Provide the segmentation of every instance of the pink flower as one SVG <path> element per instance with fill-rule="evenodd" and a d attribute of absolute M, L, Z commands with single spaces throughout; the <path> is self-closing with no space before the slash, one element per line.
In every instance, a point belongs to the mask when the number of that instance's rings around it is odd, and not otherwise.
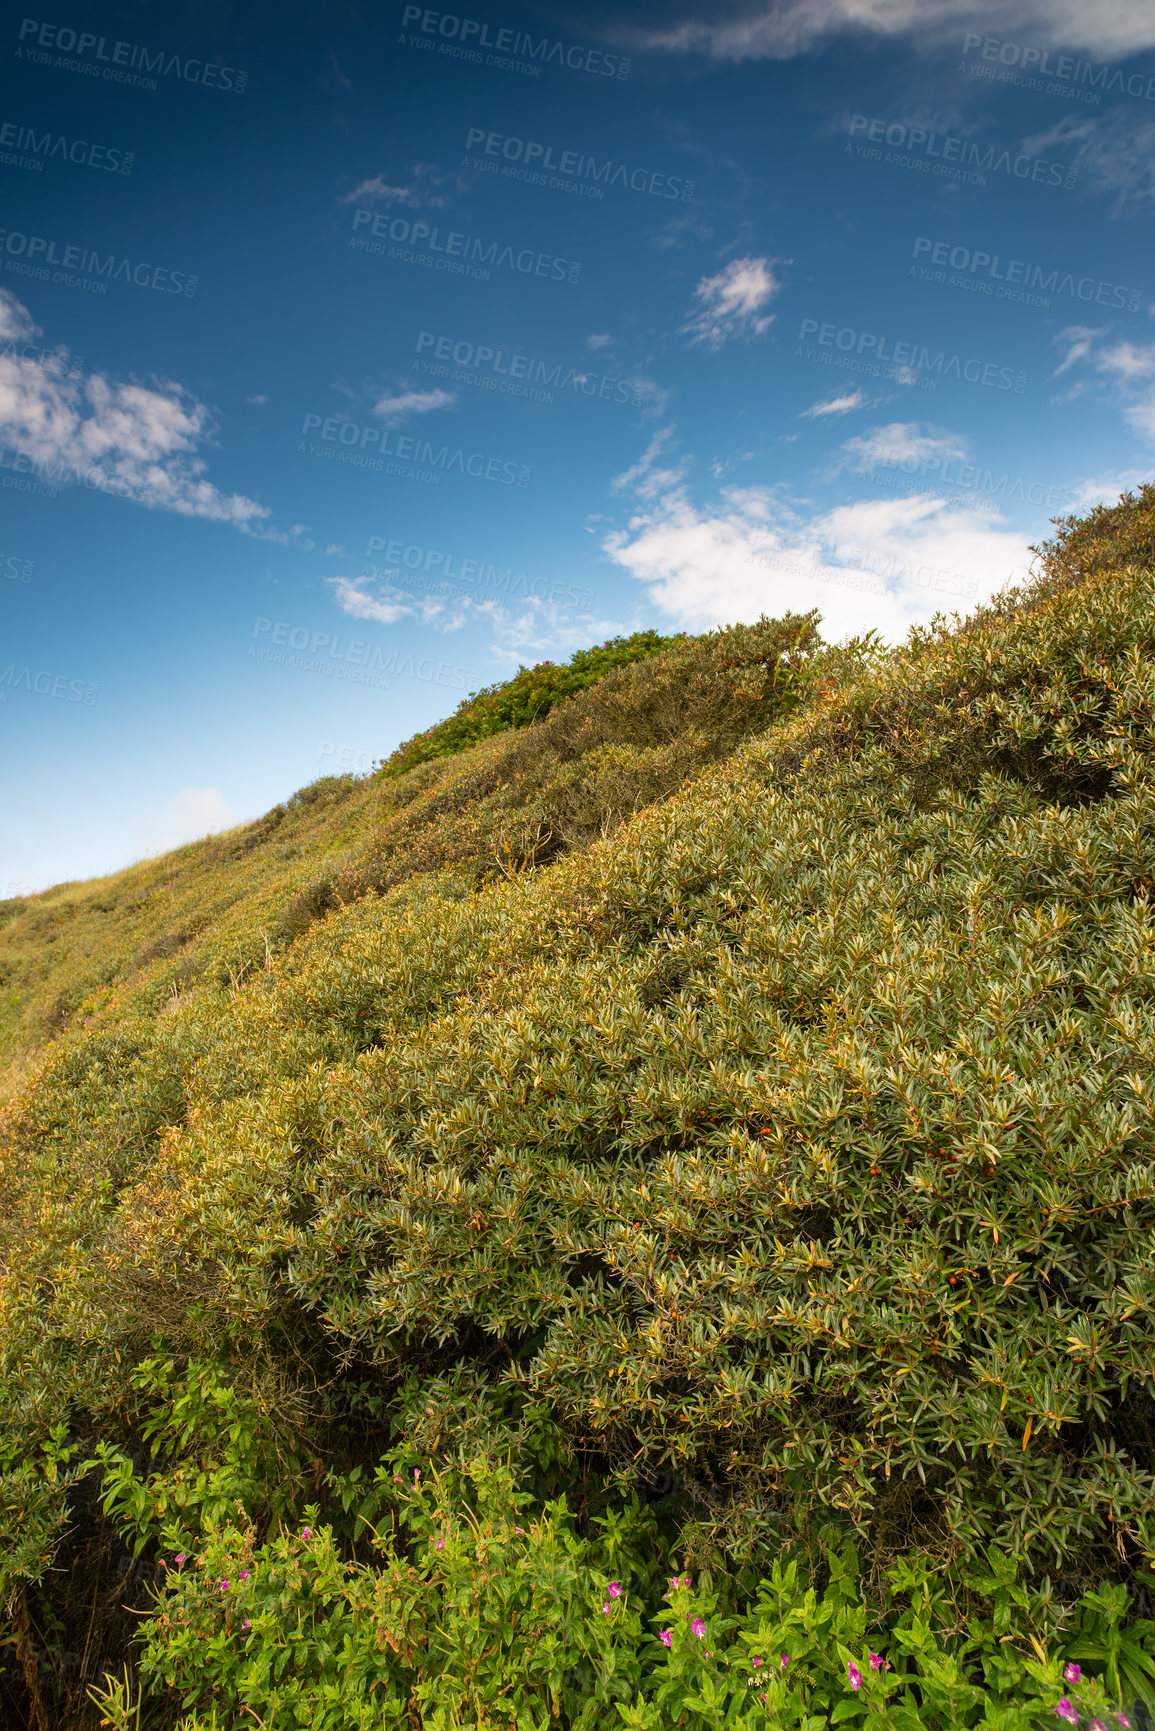
<path fill-rule="evenodd" d="M 400 1482 L 400 1474 L 394 1474 L 393 1477 L 394 1482 Z"/>
<path fill-rule="evenodd" d="M 183 1563 L 186 1559 L 186 1554 L 180 1553 L 175 1556 L 175 1562 L 179 1565 L 183 1565 Z"/>
<path fill-rule="evenodd" d="M 1064 1695 L 1053 1710 L 1057 1716 L 1071 1723 L 1077 1723 L 1078 1715 L 1077 1711 L 1069 1699 Z"/>
<path fill-rule="evenodd" d="M 869 1661 L 872 1668 L 876 1671 L 882 1667 L 884 1663 L 883 1658 L 872 1652 L 869 1656 Z"/>
<path fill-rule="evenodd" d="M 245 1569 L 246 1570 L 242 1570 L 239 1578 L 243 1580 L 249 1578 L 249 1570 Z"/>
<path fill-rule="evenodd" d="M 1106 1725 L 1101 1720 L 1095 1719 L 1090 1722 L 1088 1731 L 1107 1731 Z"/>
<path fill-rule="evenodd" d="M 1063 1673 L 1064 1681 L 1070 1685 L 1074 1685 L 1080 1680 L 1081 1674 L 1081 1667 L 1076 1663 L 1071 1662 L 1066 1665 Z"/>
<path fill-rule="evenodd" d="M 307 1527 L 303 1530 L 302 1536 L 307 1541 L 311 1536 L 311 1528 Z"/>
<path fill-rule="evenodd" d="M 789 1663 L 789 1658 L 786 1652 L 782 1652 L 780 1659 L 780 1667 L 782 1672 L 785 1673 Z"/>
<path fill-rule="evenodd" d="M 760 1666 L 763 1662 L 762 1657 L 754 1657 L 752 1662 L 754 1667 Z"/>
<path fill-rule="evenodd" d="M 620 1583 L 615 1581 L 610 1583 L 608 1590 L 611 1598 L 617 1598 L 621 1596 L 622 1590 Z"/>
<path fill-rule="evenodd" d="M 672 1631 L 668 1629 L 661 1631 L 660 1638 L 663 1645 L 669 1649 L 672 1645 Z"/>
<path fill-rule="evenodd" d="M 856 1665 L 852 1661 L 848 1663 L 848 1678 L 851 1688 L 856 1691 L 861 1687 L 862 1681 L 862 1676 Z"/>
<path fill-rule="evenodd" d="M 220 1579 L 218 1591 L 224 1591 L 228 1589 L 229 1584 L 227 1579 Z"/>
<path fill-rule="evenodd" d="M 243 1623 L 243 1627 L 246 1629 L 250 1629 L 250 1620 L 246 1618 Z"/>
<path fill-rule="evenodd" d="M 1124 1727 L 1124 1731 L 1131 1731 L 1131 1722 L 1128 1716 L 1123 1713 L 1117 1713 L 1115 1717 L 1120 1726 Z"/>
<path fill-rule="evenodd" d="M 435 1548 L 439 1550 L 444 1549 L 445 1543 L 444 1539 L 439 1539 L 436 1544 Z"/>
<path fill-rule="evenodd" d="M 692 1619 L 691 1628 L 692 1632 L 697 1638 L 702 1639 L 706 1632 L 706 1626 L 700 1617 Z"/>

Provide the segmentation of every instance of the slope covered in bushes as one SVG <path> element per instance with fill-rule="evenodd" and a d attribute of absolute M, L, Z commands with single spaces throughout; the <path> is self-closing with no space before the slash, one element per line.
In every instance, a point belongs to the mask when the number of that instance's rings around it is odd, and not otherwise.
<path fill-rule="evenodd" d="M 474 884 L 604 835 L 641 805 L 670 794 L 690 773 L 798 700 L 801 667 L 818 640 L 812 615 L 666 640 L 649 631 L 574 656 L 567 667 L 527 670 L 482 694 L 469 721 L 456 717 L 398 750 L 375 778 L 325 776 L 252 823 L 89 883 L 59 885 L 36 896 L 0 902 L 0 1092 L 6 1092 L 44 1042 L 80 1028 L 168 1010 L 195 986 L 212 983 L 231 990 L 331 909 L 438 866 L 454 865 Z M 478 730 L 472 750 L 461 728 Z"/>
<path fill-rule="evenodd" d="M 673 648 L 565 700 L 540 724 L 409 774 L 360 864 L 375 893 L 341 897 L 234 984 L 205 978 L 163 1017 L 131 1005 L 59 1039 L 10 1102 L 0 1172 L 0 1587 L 14 1645 L 12 1710 L 82 1724 L 86 1654 L 135 1667 L 106 1722 L 174 1725 L 694 1725 L 1031 1726 L 1121 1710 L 1155 1676 L 1148 1582 L 1155 1567 L 1154 1132 L 1155 571 L 1079 558 L 1069 524 L 1030 587 L 913 633 L 901 650 L 821 646 L 808 619 L 735 629 L 746 659 L 730 670 Z M 127 1543 L 164 1599 L 130 1650 L 125 1575 L 115 1560 Z M 1155 488 L 1114 521 L 1129 550 L 1150 530 Z M 556 855 L 534 856 L 541 825 L 561 839 Z"/>

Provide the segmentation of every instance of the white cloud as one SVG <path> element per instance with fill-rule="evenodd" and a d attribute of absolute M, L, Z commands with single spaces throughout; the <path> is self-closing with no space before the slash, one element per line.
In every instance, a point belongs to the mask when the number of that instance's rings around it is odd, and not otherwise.
<path fill-rule="evenodd" d="M 1122 494 L 1140 487 L 1151 479 L 1149 469 L 1129 469 L 1108 476 L 1089 479 L 1076 484 L 1070 490 L 1073 499 L 1068 508 L 1072 514 L 1081 514 L 1099 504 L 1116 505 Z"/>
<path fill-rule="evenodd" d="M 1065 116 L 1051 128 L 1024 141 L 1025 152 L 1049 154 L 1054 147 L 1076 146 L 1073 161 L 1079 184 L 1096 194 L 1113 196 L 1113 216 L 1135 216 L 1155 202 L 1155 118 L 1127 104 L 1101 116 Z M 1096 50 L 1093 59 L 1102 61 L 1102 50 Z"/>
<path fill-rule="evenodd" d="M 1083 50 L 1095 59 L 1129 56 L 1155 46 L 1155 11 L 1136 0 L 1055 0 L 1003 0 L 996 22 L 989 0 L 760 0 L 756 3 L 712 9 L 707 17 L 688 16 L 657 31 L 618 31 L 618 39 L 653 49 L 705 53 L 718 60 L 789 59 L 815 50 L 834 37 L 855 34 L 887 38 L 907 36 L 925 46 L 960 49 L 964 30 L 1036 46 Z"/>
<path fill-rule="evenodd" d="M 587 350 L 593 352 L 612 346 L 616 340 L 611 335 L 603 333 L 596 333 L 588 336 L 586 340 Z"/>
<path fill-rule="evenodd" d="M 1085 357 L 1091 350 L 1096 339 L 1105 334 L 1107 327 L 1098 328 L 1071 326 L 1059 333 L 1055 340 L 1066 344 L 1068 352 L 1052 376 L 1057 377 L 1068 371 L 1070 367 Z"/>
<path fill-rule="evenodd" d="M 868 473 L 881 461 L 889 467 L 914 460 L 920 464 L 937 459 L 939 463 L 948 459 L 961 460 L 967 455 L 968 446 L 962 437 L 933 424 L 893 422 L 887 425 L 868 429 L 866 433 L 846 440 L 839 449 L 844 455 L 839 465 L 857 473 Z"/>
<path fill-rule="evenodd" d="M 1083 327 L 1069 327 L 1058 334 L 1054 341 L 1067 345 L 1067 353 L 1054 377 L 1080 362 L 1108 381 L 1108 400 L 1121 411 L 1126 422 L 1148 443 L 1155 443 L 1155 344 L 1139 345 L 1127 340 L 1111 343 L 1098 340 L 1108 335 L 1106 329 L 1093 330 Z M 1085 377 L 1077 382 L 1072 395 L 1078 394 L 1092 382 Z"/>
<path fill-rule="evenodd" d="M 338 201 L 342 204 L 371 205 L 441 208 L 467 189 L 467 179 L 458 171 L 447 171 L 434 164 L 417 163 L 413 166 L 409 185 L 392 185 L 380 174 L 364 180 Z"/>
<path fill-rule="evenodd" d="M 639 461 L 611 481 L 611 490 L 616 493 L 632 492 L 642 499 L 656 498 L 669 491 L 680 483 L 688 469 L 688 458 L 683 458 L 674 467 L 659 467 L 660 463 L 667 458 L 668 449 L 674 438 L 674 429 L 668 426 L 655 433 Z"/>
<path fill-rule="evenodd" d="M 397 396 L 383 395 L 373 407 L 372 413 L 381 418 L 389 425 L 394 425 L 411 415 L 422 414 L 450 407 L 456 402 L 456 394 L 439 388 L 428 391 L 404 391 Z"/>
<path fill-rule="evenodd" d="M 355 618 L 370 619 L 389 626 L 416 612 L 413 607 L 381 598 L 370 592 L 370 578 L 362 576 L 352 579 L 343 576 L 322 579 L 332 589 L 337 604 L 343 612 Z"/>
<path fill-rule="evenodd" d="M 800 414 L 799 418 L 813 418 L 838 417 L 867 406 L 867 399 L 864 392 L 860 388 L 851 393 L 822 402 L 816 403 Z"/>
<path fill-rule="evenodd" d="M 247 404 L 259 406 L 265 405 L 268 401 L 267 395 L 256 395 L 245 399 Z"/>
<path fill-rule="evenodd" d="M 134 843 L 138 857 L 147 858 L 170 851 L 186 843 L 234 826 L 238 821 L 225 802 L 221 789 L 216 787 L 198 788 L 188 785 L 167 801 L 159 814 L 140 821 L 134 826 Z"/>
<path fill-rule="evenodd" d="M 734 260 L 715 276 L 703 278 L 693 292 L 699 304 L 682 330 L 691 335 L 691 345 L 702 343 L 715 350 L 720 349 L 728 338 L 739 337 L 746 339 L 764 334 L 772 322 L 774 314 L 762 312 L 783 283 L 773 275 L 773 265 L 784 261 L 748 257 Z"/>
<path fill-rule="evenodd" d="M 155 388 L 115 382 L 102 373 L 85 374 L 67 364 L 67 356 L 37 352 L 30 355 L 0 352 L 0 440 L 31 460 L 35 473 L 58 483 L 86 485 L 152 508 L 231 524 L 247 532 L 269 534 L 256 528 L 269 509 L 239 494 L 225 495 L 204 478 L 205 462 L 195 453 L 212 435 L 210 411 L 174 382 L 155 381 Z M 41 334 L 26 310 L 9 292 L 0 288 L 0 341 L 23 341 Z"/>
<path fill-rule="evenodd" d="M 819 608 L 827 638 L 876 629 L 892 641 L 901 641 L 912 623 L 929 619 L 936 612 L 969 611 L 973 603 L 1025 575 L 1031 558 L 1026 538 L 980 510 L 926 494 L 857 502 L 816 513 L 786 497 L 783 488 L 727 489 L 715 505 L 701 509 L 690 501 L 678 478 L 664 488 L 654 486 L 655 463 L 644 458 L 638 466 L 641 506 L 626 526 L 604 536 L 603 551 L 644 586 L 647 599 L 688 630 L 703 630 L 720 623 Z"/>

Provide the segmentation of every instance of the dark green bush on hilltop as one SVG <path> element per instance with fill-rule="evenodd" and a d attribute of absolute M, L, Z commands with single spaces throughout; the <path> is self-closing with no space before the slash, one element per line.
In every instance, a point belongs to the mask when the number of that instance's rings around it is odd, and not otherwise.
<path fill-rule="evenodd" d="M 169 1008 L 118 988 L 88 1024 L 71 1025 L 12 1096 L 0 1156 L 0 1596 L 16 1664 L 4 1676 L 13 1717 L 91 1725 L 84 1676 L 60 1671 L 66 1649 L 131 1663 L 128 1682 L 103 1688 L 107 1724 L 161 1726 L 626 1726 L 935 1728 L 1106 1722 L 1152 1686 L 1155 1548 L 1155 873 L 1155 569 L 1104 558 L 1105 537 L 1141 553 L 1155 510 L 1147 489 L 1082 543 L 1080 525 L 1061 526 L 1031 584 L 887 652 L 869 640 L 832 649 L 797 616 L 672 644 L 564 699 L 544 718 L 385 783 L 379 822 L 294 863 L 293 891 L 350 880 L 288 943 L 257 943 L 276 896 L 262 876 L 251 915 Z M 133 1646 L 124 1605 L 152 1609 L 116 1572 L 127 1545 L 161 1592 Z M 548 864 L 529 856 L 543 824 L 561 841 Z"/>
<path fill-rule="evenodd" d="M 588 688 L 614 668 L 630 665 L 685 637 L 669 638 L 648 630 L 608 640 L 602 645 L 575 652 L 567 664 L 537 663 L 532 669 L 522 666 L 513 678 L 470 694 L 459 706 L 454 715 L 398 747 L 380 767 L 381 775 L 397 778 L 418 764 L 456 753 L 500 732 L 523 727 L 544 716 L 564 697 Z"/>

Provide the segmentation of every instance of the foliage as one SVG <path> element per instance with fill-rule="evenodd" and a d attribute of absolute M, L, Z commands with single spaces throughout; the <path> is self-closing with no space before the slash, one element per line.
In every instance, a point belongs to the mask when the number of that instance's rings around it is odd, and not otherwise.
<path fill-rule="evenodd" d="M 536 1508 L 507 1463 L 477 1456 L 446 1472 L 412 1467 L 412 1449 L 402 1444 L 376 1470 L 373 1548 L 383 1563 L 356 1563 L 308 1505 L 301 1526 L 261 1540 L 248 1516 L 219 1521 L 209 1513 L 203 1533 L 168 1522 L 163 1583 L 139 1668 L 145 1698 L 180 1706 L 182 1731 L 254 1721 L 284 1727 L 461 1726 L 590 1728 L 613 1723 L 656 1731 L 671 1724 L 759 1731 L 771 1726 L 849 1725 L 867 1731 L 950 1731 L 972 1726 L 1029 1731 L 1067 1701 L 1092 1720 L 1121 1710 L 1117 1680 L 1100 1657 L 1116 1641 L 1126 1597 L 1089 1596 L 1082 1617 L 1100 1662 L 1085 1677 L 1066 1652 L 1047 1654 L 1033 1627 L 1029 1596 L 1017 1584 L 1014 1563 L 991 1550 L 983 1573 L 967 1579 L 970 1606 L 985 1613 L 966 1623 L 924 1564 L 891 1570 L 889 1606 L 878 1616 L 862 1601 L 854 1547 L 832 1550 L 823 1591 L 806 1582 L 798 1561 L 778 1559 L 738 1615 L 724 1615 L 710 1577 L 682 1576 L 637 1500 L 600 1521 L 597 1535 L 578 1536 L 564 1495 Z M 94 1691 L 115 1731 L 134 1724 L 123 1687 Z M 133 1502 L 159 1499 L 140 1483 Z M 1024 1612 L 1011 1636 L 1013 1605 Z"/>
<path fill-rule="evenodd" d="M 18 1676 L 4 1675 L 11 1717 L 88 1726 L 72 1705 L 38 1705 L 31 1642 L 88 1653 L 92 1600 L 122 1603 L 108 1569 L 125 1537 L 149 1570 L 161 1545 L 208 1561 L 165 1591 L 160 1615 L 101 1639 L 109 1714 L 171 1726 L 299 1721 L 237 1693 L 302 1685 L 292 1712 L 356 1716 L 341 1664 L 414 1725 L 552 1721 L 557 1617 L 573 1617 L 557 1717 L 596 1705 L 599 1723 L 944 1725 L 1053 1724 L 1063 1663 L 1084 1668 L 1065 1695 L 1082 1721 L 1150 1688 L 1155 1537 L 1155 1139 L 1153 1133 L 1155 570 L 1105 558 L 1103 537 L 1141 549 L 1147 494 L 1096 528 L 1090 566 L 1078 524 L 1061 530 L 1031 584 L 887 650 L 872 639 L 823 645 L 809 616 L 761 621 L 673 644 L 564 698 L 542 719 L 388 780 L 308 789 L 277 818 L 151 864 L 183 918 L 205 894 L 213 917 L 179 954 L 136 964 L 147 939 L 123 907 L 127 876 L 34 899 L 6 923 L 7 955 L 57 952 L 21 1003 L 108 963 L 14 1090 L 0 1130 L 0 1579 Z M 243 1648 L 213 1594 L 240 1546 L 264 1637 Z M 673 1624 L 649 1597 L 666 1566 L 696 1583 Z M 513 1522 L 512 1564 L 483 1580 L 478 1548 Z M 746 1682 L 786 1650 L 775 1692 Z M 634 1546 L 626 1576 L 608 1534 Z"/>
<path fill-rule="evenodd" d="M 456 753 L 497 733 L 526 726 L 545 716 L 560 699 L 593 685 L 608 672 L 646 658 L 676 641 L 650 629 L 607 640 L 603 645 L 576 651 L 567 663 L 557 665 L 547 660 L 528 668 L 522 665 L 515 676 L 472 693 L 462 701 L 454 715 L 402 744 L 379 766 L 379 773 L 385 777 L 399 776 L 418 764 Z"/>

